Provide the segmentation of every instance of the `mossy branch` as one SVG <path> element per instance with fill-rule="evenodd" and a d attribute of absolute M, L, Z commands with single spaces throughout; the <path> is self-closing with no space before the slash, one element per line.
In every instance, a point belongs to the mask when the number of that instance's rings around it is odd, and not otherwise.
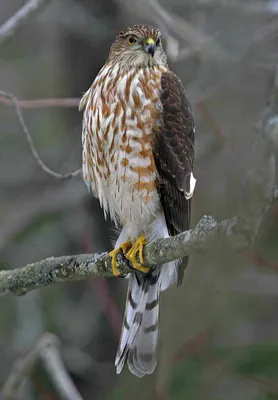
<path fill-rule="evenodd" d="M 10 291 L 18 295 L 22 295 L 31 290 L 44 286 L 56 283 L 75 281 L 91 277 L 112 277 L 111 258 L 107 253 L 98 253 L 94 254 L 81 254 L 77 255 L 48 258 L 13 270 L 4 270 L 0 271 L 0 293 L 6 294 Z M 214 245 L 221 246 L 229 244 L 234 246 L 238 249 L 243 248 L 247 243 L 246 239 L 241 233 L 236 231 L 238 222 L 236 218 L 218 223 L 213 217 L 204 216 L 194 229 L 182 233 L 174 237 L 158 240 L 146 246 L 144 252 L 145 263 L 150 267 L 160 264 L 178 259 L 187 255 L 193 255 L 204 251 Z M 120 269 L 123 275 L 132 271 L 128 263 L 123 254 L 119 254 L 118 259 L 120 265 Z"/>

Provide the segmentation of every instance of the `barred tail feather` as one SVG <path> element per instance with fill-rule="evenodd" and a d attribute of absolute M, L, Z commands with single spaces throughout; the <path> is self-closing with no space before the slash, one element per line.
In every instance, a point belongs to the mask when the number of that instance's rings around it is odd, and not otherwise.
<path fill-rule="evenodd" d="M 136 375 L 141 377 L 146 374 L 150 374 L 154 372 L 157 362 L 157 349 L 159 326 L 159 298 L 158 275 L 153 275 L 148 278 L 148 296 L 142 321 L 140 328 L 138 331 L 128 355 L 127 363 L 130 371 Z"/>
<path fill-rule="evenodd" d="M 130 345 L 132 343 L 141 322 L 140 319 L 142 318 L 140 314 L 141 307 L 145 305 L 146 292 L 142 284 L 140 285 L 136 277 L 135 273 L 129 275 L 129 284 L 127 294 L 125 310 L 124 318 L 122 328 L 121 336 L 117 352 L 115 363 L 117 373 L 120 373 L 125 363 Z"/>
<path fill-rule="evenodd" d="M 129 287 L 127 297 L 125 314 L 121 337 L 115 363 L 117 373 L 120 373 L 126 361 L 131 372 L 139 377 L 153 373 L 157 363 L 156 356 L 158 337 L 159 298 L 159 272 L 155 275 L 138 276 L 134 273 L 130 275 Z"/>

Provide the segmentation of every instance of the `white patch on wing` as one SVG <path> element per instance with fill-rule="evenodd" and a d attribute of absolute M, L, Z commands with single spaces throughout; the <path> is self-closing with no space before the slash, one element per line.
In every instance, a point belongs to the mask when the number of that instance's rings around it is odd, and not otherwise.
<path fill-rule="evenodd" d="M 193 195 L 195 189 L 196 183 L 196 179 L 194 177 L 192 172 L 191 171 L 190 180 L 190 190 L 188 193 L 186 190 L 185 195 L 185 196 L 187 200 L 191 198 Z"/>

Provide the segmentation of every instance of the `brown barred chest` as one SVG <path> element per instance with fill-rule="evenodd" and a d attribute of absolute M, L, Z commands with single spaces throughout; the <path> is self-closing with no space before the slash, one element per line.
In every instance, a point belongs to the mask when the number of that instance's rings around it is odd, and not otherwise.
<path fill-rule="evenodd" d="M 104 209 L 109 209 L 111 214 L 121 214 L 125 202 L 133 201 L 136 196 L 140 196 L 140 202 L 146 204 L 157 196 L 156 187 L 156 170 L 152 150 L 153 135 L 159 131 L 161 124 L 160 81 L 163 70 L 158 68 L 148 68 L 135 69 L 123 74 L 114 69 L 110 69 L 106 66 L 100 72 L 93 85 L 91 98 L 86 107 L 89 137 L 87 143 L 86 162 L 88 166 L 86 170 L 93 185 L 95 194 L 99 197 Z"/>

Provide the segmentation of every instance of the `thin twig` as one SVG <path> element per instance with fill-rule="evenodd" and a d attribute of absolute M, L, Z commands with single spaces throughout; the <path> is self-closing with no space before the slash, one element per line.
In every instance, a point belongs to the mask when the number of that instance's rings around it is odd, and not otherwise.
<path fill-rule="evenodd" d="M 197 28 L 192 24 L 184 19 L 173 13 L 168 11 L 158 0 L 142 0 L 139 2 L 131 2 L 128 0 L 123 0 L 118 3 L 125 7 L 125 11 L 130 10 L 134 15 L 134 12 L 141 17 L 149 19 L 150 15 L 152 16 L 154 22 L 163 29 L 163 34 L 168 43 L 166 50 L 169 58 L 174 61 L 177 61 L 188 57 L 195 53 L 205 54 L 208 58 L 225 60 L 230 62 L 232 57 L 227 52 L 214 37 L 208 37 L 208 35 L 199 28 Z M 187 48 L 181 51 L 179 49 L 181 40 L 186 42 L 188 44 Z"/>
<path fill-rule="evenodd" d="M 4 386 L 3 391 L 4 400 L 14 400 L 16 399 L 21 387 L 24 382 L 33 372 L 39 360 L 42 362 L 48 375 L 53 383 L 60 397 L 65 400 L 83 400 L 73 383 L 61 359 L 59 348 L 60 344 L 59 339 L 54 335 L 46 332 L 40 339 L 34 348 L 25 356 L 16 361 L 10 374 Z"/>
<path fill-rule="evenodd" d="M 80 395 L 72 381 L 66 369 L 65 368 L 61 358 L 58 345 L 59 345 L 58 338 L 51 334 L 47 334 L 48 342 L 49 340 L 48 346 L 42 346 L 41 351 L 41 357 L 43 364 L 55 387 L 57 391 L 60 395 L 62 399 L 67 400 L 82 400 Z M 53 337 L 52 344 L 50 338 Z"/>
<path fill-rule="evenodd" d="M 24 100 L 16 100 L 18 101 L 18 105 L 22 108 L 32 109 L 41 108 L 50 108 L 61 107 L 70 108 L 72 107 L 77 108 L 80 101 L 80 98 L 49 98 L 47 99 Z M 14 105 L 13 101 L 9 98 L 4 97 L 0 97 L 0 103 L 1 103 L 7 106 L 14 106 Z"/>
<path fill-rule="evenodd" d="M 25 123 L 21 109 L 18 100 L 13 94 L 2 91 L 0 91 L 0 96 L 10 99 L 13 103 L 21 128 L 29 144 L 32 154 L 36 161 L 43 171 L 57 179 L 61 180 L 65 180 L 70 179 L 77 176 L 80 176 L 81 172 L 81 168 L 71 173 L 67 174 L 60 174 L 52 170 L 43 162 L 38 153 L 34 144 L 33 140 L 27 127 Z"/>
<path fill-rule="evenodd" d="M 15 33 L 26 21 L 30 16 L 38 12 L 45 5 L 51 1 L 49 0 L 30 0 L 22 7 L 7 21 L 0 27 L 0 45 L 2 44 L 15 34 Z"/>

